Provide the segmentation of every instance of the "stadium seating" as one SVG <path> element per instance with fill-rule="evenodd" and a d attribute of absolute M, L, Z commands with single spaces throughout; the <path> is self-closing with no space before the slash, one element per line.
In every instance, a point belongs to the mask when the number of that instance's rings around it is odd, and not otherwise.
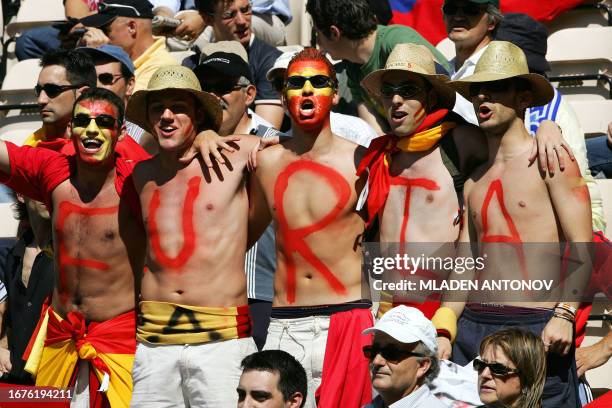
<path fill-rule="evenodd" d="M 62 0 L 22 0 L 20 9 L 15 19 L 7 25 L 6 30 L 9 37 L 14 37 L 18 34 L 26 29 L 39 26 L 47 25 L 53 22 L 58 21 L 65 20 L 64 8 Z"/>
<path fill-rule="evenodd" d="M 606 134 L 608 123 L 612 122 L 612 100 L 570 100 L 569 101 L 577 116 L 586 136 Z"/>

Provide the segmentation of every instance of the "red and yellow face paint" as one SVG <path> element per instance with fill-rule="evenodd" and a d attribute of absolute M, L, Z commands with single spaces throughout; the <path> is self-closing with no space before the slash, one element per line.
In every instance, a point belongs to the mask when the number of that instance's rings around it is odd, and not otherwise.
<path fill-rule="evenodd" d="M 96 165 L 101 165 L 106 163 L 113 157 L 116 144 L 120 134 L 120 129 L 116 121 L 118 116 L 116 107 L 108 101 L 104 100 L 84 100 L 76 106 L 73 114 L 73 118 L 80 116 L 89 117 L 90 119 L 87 125 L 72 124 L 72 139 L 78 156 L 80 160 L 86 163 Z M 116 119 L 112 127 L 99 126 L 95 119 L 96 118 L 103 115 Z"/>
<path fill-rule="evenodd" d="M 333 102 L 335 91 L 330 85 L 324 88 L 315 88 L 310 81 L 306 81 L 301 89 L 286 89 L 285 94 L 290 115 L 297 126 L 306 131 L 314 131 L 329 123 L 329 116 Z M 321 61 L 312 60 L 310 61 L 299 61 L 292 64 L 289 68 L 287 77 L 296 76 L 310 77 L 318 75 L 330 76 L 329 70 L 325 63 Z"/>

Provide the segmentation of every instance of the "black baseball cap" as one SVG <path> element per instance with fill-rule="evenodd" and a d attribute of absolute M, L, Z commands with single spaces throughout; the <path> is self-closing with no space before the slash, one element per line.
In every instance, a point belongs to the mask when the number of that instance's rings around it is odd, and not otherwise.
<path fill-rule="evenodd" d="M 517 13 L 504 14 L 504 18 L 498 26 L 495 39 L 510 42 L 521 48 L 526 56 L 529 69 L 530 72 L 543 73 L 550 70 L 550 66 L 545 57 L 547 52 L 547 43 L 548 33 L 545 26 L 526 14 Z"/>
<path fill-rule="evenodd" d="M 248 63 L 243 58 L 236 54 L 223 52 L 216 52 L 204 58 L 194 70 L 195 73 L 201 82 L 205 80 L 205 72 L 212 70 L 220 74 L 230 77 L 238 77 L 242 76 L 248 79 L 252 83 L 252 78 L 250 69 Z"/>
<path fill-rule="evenodd" d="M 97 28 L 105 26 L 113 21 L 118 16 L 126 17 L 148 19 L 153 19 L 154 15 L 152 10 L 153 8 L 152 4 L 147 0 L 104 0 L 98 4 L 98 13 L 82 18 L 80 21 L 84 26 Z"/>

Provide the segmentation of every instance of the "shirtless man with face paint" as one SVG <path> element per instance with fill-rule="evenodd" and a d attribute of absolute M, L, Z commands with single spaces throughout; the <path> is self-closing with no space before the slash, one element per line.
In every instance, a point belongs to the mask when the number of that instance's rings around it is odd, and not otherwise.
<path fill-rule="evenodd" d="M 200 160 L 186 165 L 178 160 L 190 147 L 197 131 L 205 128 L 218 131 L 222 118 L 222 109 L 216 97 L 201 90 L 198 79 L 189 68 L 178 66 L 161 67 L 153 76 L 146 90 L 136 92 L 131 98 L 127 114 L 128 118 L 155 136 L 159 144 L 159 155 L 138 164 L 134 171 L 134 184 L 139 197 L 148 246 L 146 257 L 147 270 L 139 283 L 139 318 L 137 330 L 138 345 L 133 372 L 134 386 L 132 407 L 157 407 L 161 405 L 184 405 L 206 407 L 228 407 L 237 405 L 236 389 L 241 374 L 240 361 L 257 350 L 250 331 L 244 264 L 247 242 L 248 200 L 245 171 L 249 154 L 259 141 L 257 136 L 242 136 L 236 151 L 225 155 L 225 164 L 208 167 Z"/>
<path fill-rule="evenodd" d="M 447 83 L 450 79 L 445 75 L 436 74 L 433 56 L 425 46 L 407 43 L 396 45 L 388 58 L 384 68 L 371 73 L 363 79 L 362 85 L 371 97 L 383 106 L 392 132 L 373 141 L 358 170 L 358 174 L 369 172 L 368 185 L 367 210 L 369 222 L 379 221 L 379 242 L 398 245 L 382 245 L 381 250 L 394 252 L 382 256 L 392 256 L 405 251 L 412 256 L 453 257 L 460 230 L 463 180 L 462 173 L 470 162 L 482 163 L 486 157 L 486 141 L 480 129 L 468 123 L 452 111 L 456 93 Z M 439 291 L 417 293 L 413 291 L 398 293 L 382 292 L 378 313 L 379 317 L 398 303 L 419 308 L 431 320 L 440 305 Z M 444 278 L 440 273 L 423 267 L 414 274 L 424 279 Z M 384 275 L 382 279 L 389 282 L 403 278 Z M 444 335 L 454 340 L 455 333 L 444 331 Z M 421 246 L 416 243 L 430 243 Z"/>
<path fill-rule="evenodd" d="M 76 156 L 66 156 L 47 149 L 18 147 L 8 142 L 0 142 L 0 180 L 23 195 L 46 203 L 52 214 L 53 236 L 57 281 L 52 306 L 43 308 L 41 323 L 26 352 L 29 356 L 26 369 L 36 375 L 36 385 L 65 388 L 74 383 L 76 363 L 79 362 L 75 401 L 94 404 L 107 398 L 112 406 L 128 406 L 131 394 L 131 370 L 136 344 L 134 333 L 135 323 L 134 271 L 141 270 L 144 247 L 141 238 L 141 227 L 127 205 L 120 202 L 124 182 L 135 162 L 115 155 L 115 147 L 122 133 L 123 101 L 107 90 L 94 89 L 85 91 L 76 101 L 69 128 Z M 90 398 L 88 386 L 93 391 Z"/>
<path fill-rule="evenodd" d="M 369 340 L 360 335 L 361 331 L 372 325 L 371 304 L 362 291 L 361 267 L 362 257 L 360 242 L 365 226 L 364 220 L 355 210 L 358 195 L 366 180 L 356 176 L 356 166 L 364 151 L 358 145 L 334 135 L 330 130 L 329 116 L 337 86 L 334 69 L 318 50 L 307 48 L 292 59 L 287 69 L 283 100 L 292 120 L 292 139 L 259 152 L 257 169 L 250 185 L 251 213 L 249 219 L 249 241 L 254 241 L 273 218 L 276 231 L 277 268 L 275 273 L 273 309 L 265 349 L 281 349 L 294 355 L 305 367 L 308 379 L 307 407 L 314 407 L 316 390 L 319 407 L 362 406 L 370 401 L 371 389 L 367 362 L 360 350 Z M 338 354 L 342 348 L 343 357 Z"/>

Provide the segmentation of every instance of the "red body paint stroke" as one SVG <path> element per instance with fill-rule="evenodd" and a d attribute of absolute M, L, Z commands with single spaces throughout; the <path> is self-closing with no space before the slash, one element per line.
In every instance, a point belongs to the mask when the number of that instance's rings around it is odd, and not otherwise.
<path fill-rule="evenodd" d="M 482 242 L 501 243 L 505 243 L 514 244 L 519 258 L 519 263 L 524 280 L 528 278 L 525 255 L 522 246 L 522 241 L 516 227 L 505 206 L 504 201 L 503 190 L 501 180 L 497 179 L 492 181 L 484 199 L 481 211 L 482 226 L 483 230 Z M 488 221 L 488 211 L 489 205 L 494 195 L 497 195 L 497 199 L 503 216 L 510 232 L 510 235 L 489 235 L 488 230 L 489 226 Z"/>
<path fill-rule="evenodd" d="M 406 235 L 410 212 L 411 191 L 413 187 L 418 187 L 433 191 L 440 189 L 439 185 L 433 180 L 424 178 L 414 178 L 392 177 L 390 181 L 390 185 L 398 185 L 406 187 L 406 192 L 404 204 L 404 211 L 399 240 L 400 246 L 399 250 L 401 256 L 404 254 L 404 245 L 406 242 Z M 407 274 L 433 279 L 439 278 L 437 274 L 423 269 L 419 269 L 414 274 L 409 272 Z"/>
<path fill-rule="evenodd" d="M 169 257 L 161 247 L 160 240 L 160 236 L 156 220 L 157 212 L 159 208 L 160 204 L 159 190 L 154 191 L 149 207 L 148 226 L 150 237 L 151 246 L 157 262 L 164 267 L 172 269 L 178 269 L 185 265 L 194 253 L 195 247 L 195 232 L 193 223 L 194 207 L 195 202 L 200 192 L 200 177 L 196 176 L 188 180 L 188 186 L 183 207 L 182 221 L 183 235 L 183 246 L 175 258 Z"/>
<path fill-rule="evenodd" d="M 280 230 L 285 239 L 287 262 L 287 300 L 290 304 L 296 301 L 296 267 L 292 252 L 297 252 L 322 275 L 337 294 L 346 294 L 346 288 L 333 273 L 312 251 L 305 241 L 307 236 L 324 228 L 332 223 L 346 206 L 351 196 L 351 189 L 347 181 L 337 172 L 331 168 L 311 161 L 298 161 L 290 164 L 280 173 L 274 187 L 274 200 L 276 204 Z M 290 228 L 285 214 L 283 200 L 291 177 L 296 173 L 304 171 L 310 172 L 321 177 L 334 191 L 337 201 L 333 209 L 319 221 L 309 226 L 294 229 Z"/>
<path fill-rule="evenodd" d="M 90 111 L 91 116 L 97 116 L 100 114 L 107 114 L 111 116 L 115 117 L 117 113 L 117 109 L 111 102 L 104 100 L 86 100 L 79 102 L 79 104 Z"/>
<path fill-rule="evenodd" d="M 64 235 L 65 222 L 68 217 L 73 214 L 79 215 L 85 217 L 90 217 L 108 215 L 114 214 L 118 212 L 118 206 L 99 208 L 85 208 L 68 201 L 62 201 L 59 205 L 58 217 L 56 223 L 56 238 L 59 255 L 59 280 L 58 289 L 60 296 L 60 301 L 65 304 L 69 297 L 66 291 L 66 272 L 64 268 L 66 266 L 82 267 L 101 270 L 102 271 L 108 270 L 109 264 L 93 259 L 83 259 L 75 258 L 69 255 L 65 244 Z"/>

